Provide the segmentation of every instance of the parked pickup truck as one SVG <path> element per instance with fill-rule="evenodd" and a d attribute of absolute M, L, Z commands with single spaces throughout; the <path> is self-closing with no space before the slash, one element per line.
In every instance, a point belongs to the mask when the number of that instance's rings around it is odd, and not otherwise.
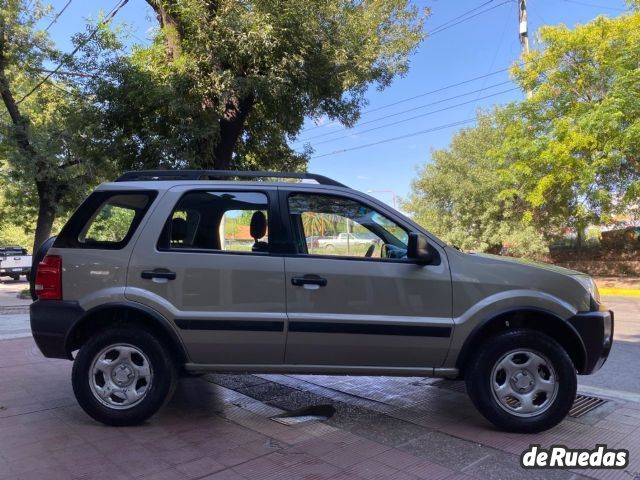
<path fill-rule="evenodd" d="M 32 264 L 32 256 L 28 254 L 27 250 L 19 246 L 0 246 L 0 277 L 10 277 L 15 280 L 19 280 L 21 275 L 25 275 L 28 280 Z"/>
<path fill-rule="evenodd" d="M 348 245 L 370 245 L 376 242 L 376 239 L 365 234 L 341 233 L 337 236 L 331 237 L 323 237 L 318 239 L 317 242 L 319 248 L 323 248 L 330 250 L 336 247 L 345 247 Z"/>

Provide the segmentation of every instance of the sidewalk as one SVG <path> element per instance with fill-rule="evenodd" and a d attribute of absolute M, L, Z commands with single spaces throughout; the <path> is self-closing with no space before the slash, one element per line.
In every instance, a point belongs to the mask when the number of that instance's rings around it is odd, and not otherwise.
<path fill-rule="evenodd" d="M 567 420 L 550 431 L 535 435 L 507 434 L 495 431 L 473 408 L 457 382 L 444 388 L 434 386 L 436 380 L 417 378 L 305 376 L 270 375 L 210 375 L 182 380 L 173 400 L 145 426 L 130 428 L 105 427 L 90 420 L 75 403 L 70 384 L 71 362 L 42 358 L 31 338 L 0 341 L 0 479 L 187 479 L 389 479 L 399 480 L 424 479 L 568 479 L 589 478 L 630 480 L 640 471 L 640 403 L 613 400 L 581 418 Z M 627 471 L 605 471 L 521 470 L 518 457 L 532 442 L 548 446 L 559 443 L 574 447 L 593 447 L 598 443 L 630 450 L 631 463 Z M 286 426 L 271 419 L 274 415 L 304 406 L 330 403 L 337 412 L 326 421 L 312 421 Z"/>

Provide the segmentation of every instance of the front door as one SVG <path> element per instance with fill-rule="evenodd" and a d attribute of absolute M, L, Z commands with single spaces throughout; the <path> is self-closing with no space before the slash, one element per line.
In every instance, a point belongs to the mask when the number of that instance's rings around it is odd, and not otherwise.
<path fill-rule="evenodd" d="M 165 195 L 153 218 L 166 218 L 166 222 L 148 226 L 137 243 L 129 268 L 126 296 L 130 299 L 150 306 L 174 322 L 193 362 L 204 364 L 232 365 L 261 363 L 282 364 L 284 354 L 285 298 L 283 257 L 272 253 L 269 227 L 274 216 L 272 210 L 274 190 L 225 189 L 189 190 L 176 188 Z"/>
<path fill-rule="evenodd" d="M 289 364 L 376 367 L 405 367 L 432 368 L 441 366 L 448 351 L 453 324 L 451 314 L 451 280 L 446 257 L 435 250 L 437 260 L 431 265 L 416 264 L 406 258 L 408 227 L 354 197 L 306 193 L 291 190 L 281 202 L 287 205 L 296 254 L 285 257 L 288 327 L 285 362 Z"/>

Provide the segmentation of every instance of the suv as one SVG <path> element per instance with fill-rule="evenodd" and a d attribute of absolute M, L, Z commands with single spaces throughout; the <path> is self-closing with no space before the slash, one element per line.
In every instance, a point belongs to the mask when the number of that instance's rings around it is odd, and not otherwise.
<path fill-rule="evenodd" d="M 37 268 L 35 287 L 39 299 L 31 305 L 31 326 L 36 343 L 45 356 L 74 360 L 72 382 L 77 401 L 92 418 L 110 425 L 138 424 L 154 414 L 172 394 L 179 372 L 286 372 L 321 374 L 430 376 L 464 379 L 473 404 L 490 422 L 507 431 L 536 432 L 558 424 L 570 410 L 576 394 L 576 374 L 592 374 L 604 364 L 613 342 L 613 314 L 602 306 L 596 286 L 590 277 L 564 268 L 483 254 L 467 254 L 452 248 L 389 206 L 323 176 L 295 173 L 196 171 L 131 171 L 114 182 L 100 185 L 73 214 Z M 332 229 L 370 231 L 376 246 L 361 253 L 309 251 L 307 239 Z M 254 243 L 229 241 L 248 231 Z"/>

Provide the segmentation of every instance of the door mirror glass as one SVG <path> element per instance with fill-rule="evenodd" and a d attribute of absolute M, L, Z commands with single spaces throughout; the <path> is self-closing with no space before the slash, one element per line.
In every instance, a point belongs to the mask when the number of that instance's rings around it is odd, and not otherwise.
<path fill-rule="evenodd" d="M 412 260 L 422 263 L 429 263 L 432 259 L 432 255 L 429 250 L 429 246 L 427 238 L 425 235 L 413 232 L 408 235 L 407 257 Z"/>

